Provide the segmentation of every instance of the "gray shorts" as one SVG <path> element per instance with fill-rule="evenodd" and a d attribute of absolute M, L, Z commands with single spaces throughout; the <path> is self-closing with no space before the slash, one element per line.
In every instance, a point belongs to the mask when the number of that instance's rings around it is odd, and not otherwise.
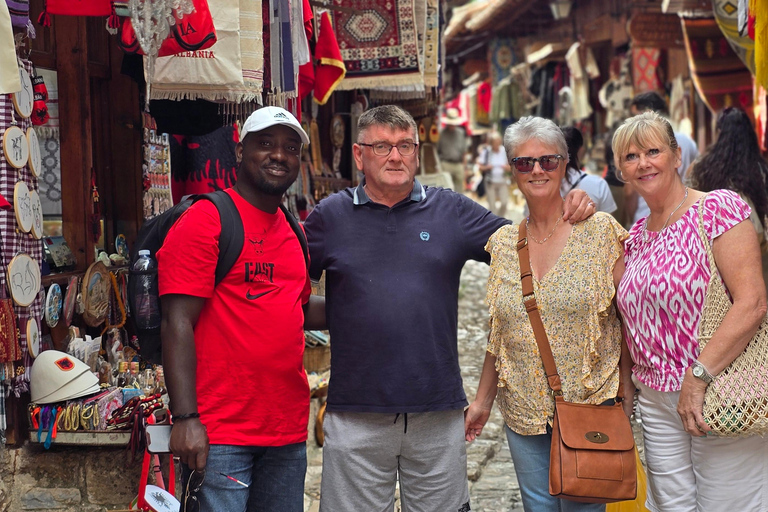
<path fill-rule="evenodd" d="M 320 508 L 320 512 L 393 512 L 396 481 L 399 477 L 402 512 L 466 512 L 470 511 L 467 472 L 466 447 L 464 436 L 464 416 L 462 410 L 401 414 L 327 412 L 323 424 L 325 436 Z"/>

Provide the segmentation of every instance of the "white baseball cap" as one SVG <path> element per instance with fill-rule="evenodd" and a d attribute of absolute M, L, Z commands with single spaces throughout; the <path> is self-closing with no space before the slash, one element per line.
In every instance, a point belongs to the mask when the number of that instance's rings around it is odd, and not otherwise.
<path fill-rule="evenodd" d="M 293 129 L 300 137 L 303 144 L 309 144 L 310 141 L 308 136 L 294 116 L 289 112 L 283 108 L 272 106 L 267 106 L 254 111 L 248 118 L 243 125 L 240 134 L 240 140 L 242 141 L 248 133 L 258 132 L 275 125 L 284 125 Z"/>
<path fill-rule="evenodd" d="M 31 400 L 36 403 L 41 404 L 52 403 L 87 395 L 99 391 L 99 380 L 90 370 L 89 366 L 69 354 L 54 350 L 47 350 L 38 355 L 33 363 L 30 376 Z"/>

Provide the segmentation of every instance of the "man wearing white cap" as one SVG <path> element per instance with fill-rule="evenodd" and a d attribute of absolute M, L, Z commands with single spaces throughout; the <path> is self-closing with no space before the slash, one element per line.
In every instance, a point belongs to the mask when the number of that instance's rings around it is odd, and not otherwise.
<path fill-rule="evenodd" d="M 174 423 L 169 447 L 184 465 L 185 500 L 197 501 L 201 511 L 243 511 L 248 510 L 303 511 L 309 390 L 303 366 L 304 329 L 324 326 L 323 299 L 310 298 L 310 283 L 302 247 L 279 206 L 283 195 L 299 175 L 302 144 L 310 143 L 307 135 L 292 114 L 279 107 L 265 107 L 254 112 L 244 124 L 235 152 L 239 164 L 236 185 L 227 190 L 242 218 L 245 238 L 241 254 L 230 271 L 216 286 L 214 278 L 222 227 L 216 207 L 209 201 L 197 201 L 175 222 L 158 253 L 158 272 L 163 314 L 162 332 L 164 365 Z"/>
<path fill-rule="evenodd" d="M 453 190 L 462 194 L 465 189 L 465 180 L 464 157 L 468 147 L 468 138 L 464 130 L 458 109 L 454 108 L 448 108 L 442 123 L 446 126 L 440 134 L 437 148 L 442 168 L 451 174 L 453 185 Z"/>

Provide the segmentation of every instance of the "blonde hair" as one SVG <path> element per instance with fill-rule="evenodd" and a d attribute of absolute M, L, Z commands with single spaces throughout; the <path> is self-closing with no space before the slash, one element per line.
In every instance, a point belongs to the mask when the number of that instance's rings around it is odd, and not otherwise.
<path fill-rule="evenodd" d="M 632 144 L 642 151 L 655 147 L 667 147 L 675 153 L 679 147 L 672 128 L 668 120 L 656 112 L 649 111 L 625 120 L 616 131 L 612 139 L 612 146 L 616 168 L 620 171 L 623 159 Z"/>

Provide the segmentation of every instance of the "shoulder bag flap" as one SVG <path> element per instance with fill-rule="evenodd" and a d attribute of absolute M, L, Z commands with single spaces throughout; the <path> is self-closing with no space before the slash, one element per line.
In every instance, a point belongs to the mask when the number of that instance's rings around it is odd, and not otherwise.
<path fill-rule="evenodd" d="M 556 419 L 560 426 L 560 435 L 563 443 L 570 448 L 584 450 L 625 451 L 634 449 L 634 441 L 631 427 L 620 403 L 613 406 L 599 406 L 566 402 L 559 397 L 556 401 Z"/>

